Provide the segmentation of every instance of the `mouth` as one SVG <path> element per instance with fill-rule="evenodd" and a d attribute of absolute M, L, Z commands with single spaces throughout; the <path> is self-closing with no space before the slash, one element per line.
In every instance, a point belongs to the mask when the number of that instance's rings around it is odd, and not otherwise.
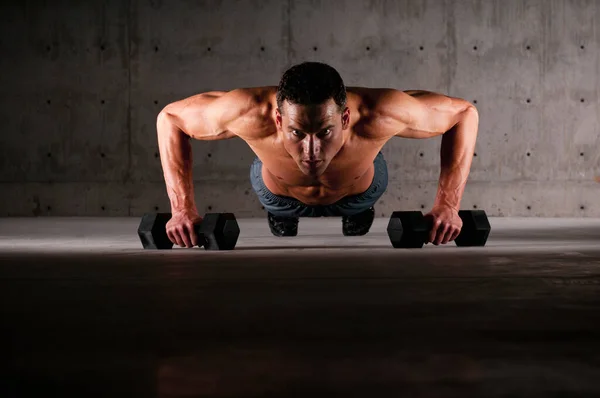
<path fill-rule="evenodd" d="M 315 164 L 320 163 L 323 161 L 321 160 L 303 160 L 302 163 L 309 164 Z"/>
<path fill-rule="evenodd" d="M 310 167 L 314 167 L 318 165 L 324 161 L 321 160 L 302 160 L 302 163 Z"/>

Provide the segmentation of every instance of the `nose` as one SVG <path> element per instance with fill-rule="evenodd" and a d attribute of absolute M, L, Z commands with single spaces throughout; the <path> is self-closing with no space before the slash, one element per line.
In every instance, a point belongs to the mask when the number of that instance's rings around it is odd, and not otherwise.
<path fill-rule="evenodd" d="M 311 134 L 307 134 L 303 145 L 304 159 L 309 160 L 318 159 L 320 151 L 320 141 Z"/>

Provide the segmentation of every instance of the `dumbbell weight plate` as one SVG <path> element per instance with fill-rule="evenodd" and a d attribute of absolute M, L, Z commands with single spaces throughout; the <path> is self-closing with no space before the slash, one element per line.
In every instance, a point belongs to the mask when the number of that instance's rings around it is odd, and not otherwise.
<path fill-rule="evenodd" d="M 198 235 L 204 237 L 204 246 L 205 250 L 231 250 L 235 248 L 240 232 L 239 226 L 233 213 L 207 213 L 204 218 L 197 231 Z"/>
<path fill-rule="evenodd" d="M 394 248 L 421 248 L 424 244 L 430 229 L 421 211 L 395 211 L 391 216 L 388 224 L 387 231 L 390 241 Z"/>
<path fill-rule="evenodd" d="M 484 210 L 459 210 L 459 215 L 463 222 L 463 226 L 460 235 L 455 240 L 456 246 L 483 246 L 486 244 L 491 228 L 488 218 Z"/>
<path fill-rule="evenodd" d="M 166 224 L 172 217 L 171 213 L 145 213 L 143 216 L 137 231 L 144 249 L 170 249 L 173 247 L 173 243 L 169 239 L 166 232 Z"/>

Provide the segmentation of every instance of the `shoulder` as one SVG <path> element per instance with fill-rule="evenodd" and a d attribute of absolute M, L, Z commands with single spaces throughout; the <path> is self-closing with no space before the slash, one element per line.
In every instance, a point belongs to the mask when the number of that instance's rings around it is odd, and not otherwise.
<path fill-rule="evenodd" d="M 404 91 L 388 88 L 347 87 L 348 106 L 354 117 L 351 116 L 356 132 L 362 136 L 375 139 L 384 138 L 389 138 L 405 124 L 409 123 L 414 112 L 415 104 L 414 91 Z"/>
<path fill-rule="evenodd" d="M 380 117 L 386 117 L 392 115 L 397 119 L 405 119 L 407 122 L 410 118 L 411 109 L 419 102 L 417 98 L 423 91 L 412 90 L 402 91 L 397 89 L 387 88 L 347 87 L 348 99 L 349 103 L 352 103 L 361 116 L 367 118 Z"/>
<path fill-rule="evenodd" d="M 270 86 L 266 86 L 262 87 L 257 87 L 239 88 L 218 94 L 221 98 L 222 101 L 227 103 L 227 105 L 234 105 L 234 107 L 238 112 L 243 114 L 248 113 L 255 115 L 270 111 L 276 103 L 276 87 Z"/>
<path fill-rule="evenodd" d="M 263 87 L 239 88 L 231 91 L 224 95 L 228 97 L 228 99 L 224 106 L 229 108 L 232 113 L 231 118 L 232 121 L 231 126 L 237 131 L 237 135 L 244 140 L 248 140 L 264 138 L 271 135 L 274 131 L 275 122 L 274 121 L 276 106 L 276 95 L 277 87 L 273 86 L 265 86 Z"/>

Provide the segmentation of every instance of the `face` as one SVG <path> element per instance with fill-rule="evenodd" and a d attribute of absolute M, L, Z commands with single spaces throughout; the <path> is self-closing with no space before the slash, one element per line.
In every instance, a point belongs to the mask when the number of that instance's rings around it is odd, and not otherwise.
<path fill-rule="evenodd" d="M 349 120 L 349 110 L 347 106 L 342 113 L 332 98 L 325 103 L 317 105 L 298 105 L 284 101 L 282 108 L 283 114 L 277 109 L 277 126 L 283 137 L 284 147 L 296 162 L 299 168 L 305 175 L 318 176 L 323 173 L 333 158 L 339 151 L 343 144 L 343 131 L 348 128 Z"/>

